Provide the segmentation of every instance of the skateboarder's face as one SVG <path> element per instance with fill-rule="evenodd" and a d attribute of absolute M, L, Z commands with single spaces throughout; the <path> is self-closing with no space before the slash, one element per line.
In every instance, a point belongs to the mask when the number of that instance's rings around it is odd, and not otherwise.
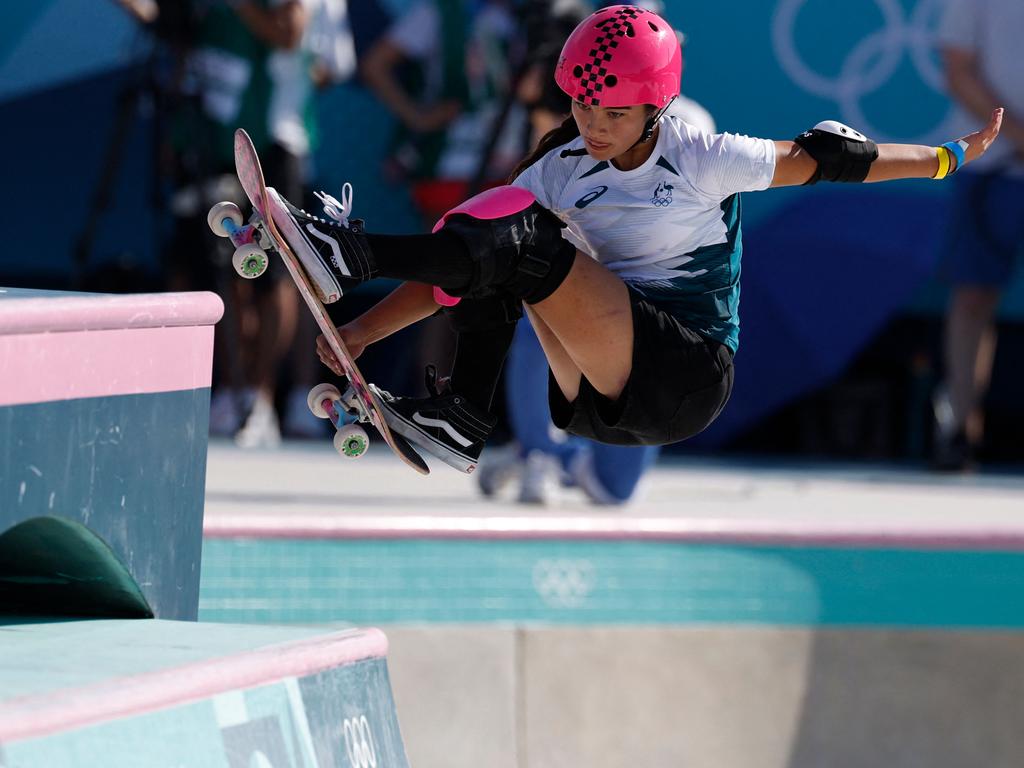
<path fill-rule="evenodd" d="M 650 109 L 643 105 L 616 107 L 593 107 L 574 100 L 572 107 L 572 114 L 576 122 L 588 153 L 593 159 L 608 161 L 615 160 L 615 165 L 624 171 L 638 166 L 653 152 L 653 141 L 635 147 L 643 132 Z M 640 162 L 635 162 L 641 156 Z"/>

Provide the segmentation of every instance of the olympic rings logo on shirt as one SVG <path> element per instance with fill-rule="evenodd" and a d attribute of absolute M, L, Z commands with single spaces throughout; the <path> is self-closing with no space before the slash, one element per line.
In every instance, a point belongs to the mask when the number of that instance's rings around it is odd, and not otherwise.
<path fill-rule="evenodd" d="M 343 730 L 346 750 L 351 768 L 377 768 L 377 758 L 371 728 L 365 714 L 357 718 L 345 719 L 343 723 Z"/>
<path fill-rule="evenodd" d="M 863 106 L 864 98 L 879 90 L 894 78 L 907 54 L 923 83 L 934 92 L 944 95 L 944 74 L 934 54 L 936 30 L 943 10 L 943 0 L 919 0 L 908 14 L 899 0 L 856 0 L 837 5 L 834 14 L 865 14 L 864 6 L 875 6 L 881 13 L 883 26 L 859 40 L 848 50 L 837 75 L 831 76 L 820 73 L 805 61 L 797 49 L 796 26 L 798 15 L 810 0 L 778 0 L 772 22 L 773 49 L 782 68 L 793 81 L 807 92 L 838 103 L 841 113 L 840 119 L 879 142 L 898 138 L 929 144 L 938 142 L 956 133 L 956 111 L 948 109 L 937 125 L 918 136 L 897 136 L 870 120 Z"/>
<path fill-rule="evenodd" d="M 674 188 L 673 185 L 662 182 L 657 187 L 652 197 L 651 203 L 658 207 L 666 207 L 673 202 L 672 196 Z"/>

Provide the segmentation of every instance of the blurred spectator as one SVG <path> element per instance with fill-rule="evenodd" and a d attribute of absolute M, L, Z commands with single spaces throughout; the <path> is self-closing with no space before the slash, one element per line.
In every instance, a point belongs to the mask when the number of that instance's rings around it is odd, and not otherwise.
<path fill-rule="evenodd" d="M 476 173 L 513 75 L 510 63 L 517 57 L 511 49 L 518 25 L 507 0 L 418 0 L 370 50 L 360 68 L 370 88 L 399 121 L 388 168 L 396 176 L 412 181 L 412 193 L 426 223 L 431 226 L 441 215 L 467 197 L 468 183 Z M 522 154 L 522 111 L 506 122 L 485 177 L 498 184 L 511 170 Z"/>
<path fill-rule="evenodd" d="M 995 314 L 1000 298 L 1024 249 L 1024 75 L 1017 46 L 1024 31 L 1024 4 L 1017 0 L 949 0 L 940 33 L 949 90 L 959 106 L 973 118 L 987 119 L 995 107 L 1004 106 L 1002 138 L 988 153 L 956 176 L 948 243 L 953 290 L 946 320 L 945 343 L 946 383 L 936 397 L 936 429 L 933 458 L 936 469 L 960 471 L 971 467 L 983 437 L 984 424 L 983 405 L 992 372 L 996 341 Z"/>
<path fill-rule="evenodd" d="M 217 333 L 217 386 L 211 404 L 211 434 L 234 434 L 240 446 L 274 446 L 281 438 L 275 403 L 276 387 L 284 357 L 296 344 L 296 328 L 303 328 L 302 350 L 311 349 L 316 333 L 309 322 L 300 322 L 299 296 L 280 259 L 273 259 L 267 275 L 252 282 L 238 278 L 229 270 L 230 244 L 221 240 L 211 247 L 204 216 L 212 203 L 222 199 L 233 199 L 246 211 L 249 206 L 234 177 L 233 134 L 236 127 L 246 128 L 259 152 L 267 182 L 295 200 L 303 200 L 309 159 L 318 139 L 313 100 L 315 86 L 347 75 L 355 67 L 351 36 L 347 33 L 345 0 L 227 0 L 223 2 L 193 1 L 195 39 L 189 42 L 187 58 L 190 87 L 198 104 L 195 115 L 182 117 L 175 126 L 173 167 L 176 186 L 171 205 L 177 224 L 167 255 L 172 289 L 214 289 L 226 300 L 226 316 Z M 286 400 L 286 426 L 297 433 L 311 430 L 304 394 L 312 383 L 316 364 L 306 354 L 294 370 L 293 387 Z"/>
<path fill-rule="evenodd" d="M 646 469 L 654 463 L 660 450 L 655 446 L 626 447 L 603 444 L 565 434 L 552 425 L 547 396 L 548 368 L 544 352 L 527 316 L 518 323 L 506 367 L 506 405 L 514 441 L 512 449 L 480 465 L 477 474 L 478 486 L 485 495 L 493 496 L 507 483 L 518 478 L 519 486 L 517 497 L 520 503 L 546 504 L 555 485 L 579 487 L 593 504 L 620 505 L 631 499 Z M 580 1 L 562 0 L 553 7 L 547 19 L 534 19 L 535 29 L 543 34 L 530 42 L 531 62 L 520 84 L 518 96 L 528 108 L 534 146 L 548 132 L 556 128 L 569 115 L 570 99 L 555 83 L 553 74 L 563 43 L 575 27 L 592 10 Z M 679 95 L 668 112 L 708 133 L 715 133 L 715 125 L 709 113 L 695 101 Z M 641 3 L 657 13 L 663 10 L 655 3 Z"/>
<path fill-rule="evenodd" d="M 304 0 L 309 12 L 309 22 L 302 43 L 304 65 L 307 61 L 315 88 L 323 89 L 350 79 L 356 68 L 356 52 L 348 14 L 347 0 Z M 305 397 L 321 375 L 319 359 L 309 351 L 315 348 L 315 340 L 320 331 L 311 313 L 300 305 L 295 341 L 290 350 L 289 368 L 291 388 L 284 405 L 283 433 L 288 436 L 306 438 L 324 435 L 325 423 L 311 415 Z M 306 189 L 316 177 L 311 157 L 306 157 L 303 184 Z"/>

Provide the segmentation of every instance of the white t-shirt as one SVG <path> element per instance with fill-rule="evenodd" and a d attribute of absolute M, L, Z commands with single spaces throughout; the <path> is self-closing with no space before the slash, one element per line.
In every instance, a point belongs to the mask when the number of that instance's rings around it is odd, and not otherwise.
<path fill-rule="evenodd" d="M 976 55 L 981 75 L 998 96 L 1002 105 L 1019 117 L 1024 115 L 1024 66 L 1020 53 L 1021 39 L 1024 34 L 1024 0 L 948 0 L 939 33 L 939 43 L 944 46 L 972 52 Z M 1024 163 L 1016 146 L 1004 137 L 995 142 L 984 156 L 972 163 L 970 167 L 973 171 L 991 170 L 1003 166 L 1012 165 L 1014 174 L 1024 173 Z M 978 125 L 978 119 L 970 116 L 968 125 Z"/>
<path fill-rule="evenodd" d="M 514 184 L 532 191 L 540 204 L 553 212 L 568 225 L 565 237 L 628 282 L 646 282 L 676 278 L 686 274 L 687 255 L 704 246 L 725 243 L 726 229 L 720 204 L 734 193 L 767 189 L 774 175 L 776 157 L 773 141 L 732 134 L 707 134 L 673 117 L 663 119 L 654 151 L 642 167 L 624 172 L 607 162 L 594 160 L 586 153 L 582 137 L 549 152 L 515 179 Z"/>
<path fill-rule="evenodd" d="M 623 172 L 607 162 L 594 160 L 586 152 L 582 137 L 549 152 L 515 179 L 514 185 L 530 190 L 539 202 L 568 225 L 562 236 L 648 296 L 657 300 L 690 328 L 736 348 L 738 341 L 738 313 L 741 246 L 738 193 L 768 189 L 774 176 L 776 160 L 774 141 L 732 134 L 707 134 L 673 116 L 662 119 L 655 149 L 642 167 Z"/>

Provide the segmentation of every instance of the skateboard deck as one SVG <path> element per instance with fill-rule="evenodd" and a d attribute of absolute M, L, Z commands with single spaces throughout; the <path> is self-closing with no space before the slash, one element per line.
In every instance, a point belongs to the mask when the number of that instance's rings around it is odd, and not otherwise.
<path fill-rule="evenodd" d="M 234 146 L 236 173 L 265 233 L 269 237 L 334 353 L 342 365 L 355 398 L 359 402 L 364 420 L 374 426 L 394 453 L 405 463 L 422 474 L 429 474 L 429 469 L 425 461 L 405 438 L 391 431 L 386 422 L 378 398 L 369 387 L 316 293 L 300 262 L 280 233 L 268 212 L 268 195 L 258 156 L 249 136 L 243 129 L 235 131 Z"/>

